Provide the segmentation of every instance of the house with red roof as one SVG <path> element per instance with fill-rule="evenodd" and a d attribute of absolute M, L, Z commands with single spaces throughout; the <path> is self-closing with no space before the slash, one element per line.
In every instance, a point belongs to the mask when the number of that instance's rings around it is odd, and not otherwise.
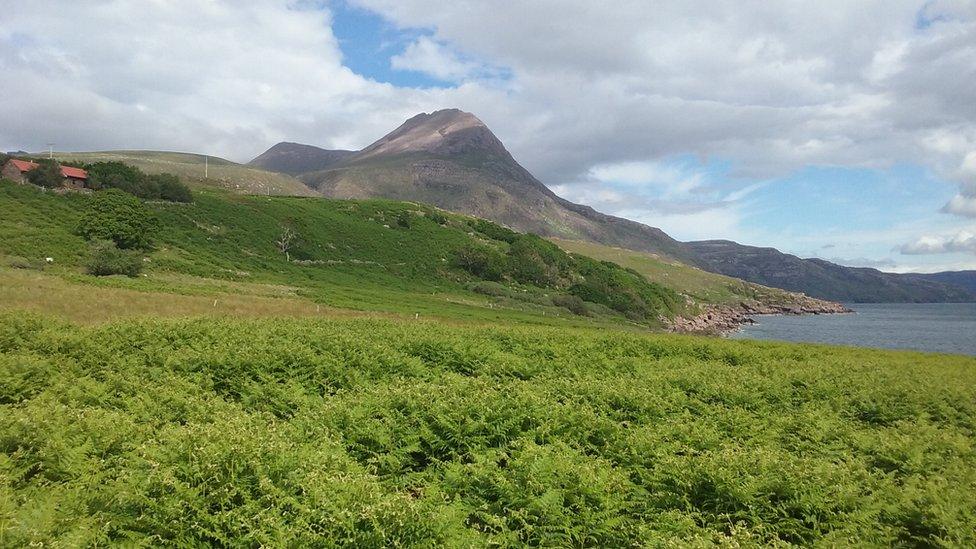
<path fill-rule="evenodd" d="M 15 159 L 11 159 L 0 169 L 0 176 L 22 184 L 27 183 L 26 173 L 40 166 L 40 164 L 31 161 Z M 64 178 L 64 187 L 74 189 L 85 189 L 88 181 L 88 175 L 86 171 L 79 168 L 67 166 L 60 166 L 61 173 Z"/>

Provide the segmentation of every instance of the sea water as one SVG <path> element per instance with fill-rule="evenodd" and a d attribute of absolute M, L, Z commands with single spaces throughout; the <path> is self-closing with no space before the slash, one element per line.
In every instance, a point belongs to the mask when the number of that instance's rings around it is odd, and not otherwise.
<path fill-rule="evenodd" d="M 833 344 L 976 355 L 976 303 L 926 304 L 846 304 L 855 314 L 787 316 L 754 316 L 757 324 L 747 325 L 729 337 L 740 339 L 754 339 L 828 343 Z"/>

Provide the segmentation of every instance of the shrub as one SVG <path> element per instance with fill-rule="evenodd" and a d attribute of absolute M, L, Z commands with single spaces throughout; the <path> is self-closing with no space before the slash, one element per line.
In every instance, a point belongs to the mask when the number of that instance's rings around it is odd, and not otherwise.
<path fill-rule="evenodd" d="M 469 286 L 468 289 L 479 294 L 494 297 L 513 297 L 513 291 L 506 286 L 496 282 L 486 281 L 480 281 Z"/>
<path fill-rule="evenodd" d="M 584 316 L 589 316 L 590 312 L 585 302 L 577 296 L 573 295 L 557 295 L 552 297 L 552 301 L 554 305 L 564 308 L 577 315 Z"/>
<path fill-rule="evenodd" d="M 40 159 L 35 161 L 40 165 L 38 167 L 26 172 L 25 178 L 30 183 L 41 187 L 50 188 L 58 188 L 63 184 L 64 178 L 61 173 L 60 168 L 56 162 L 46 159 Z"/>
<path fill-rule="evenodd" d="M 114 161 L 89 164 L 85 166 L 89 174 L 89 186 L 95 189 L 106 189 L 111 188 L 118 189 L 144 199 L 159 199 L 178 202 L 192 202 L 192 194 L 189 188 L 174 175 L 170 174 L 159 174 L 149 175 L 134 167 L 121 162 Z"/>
<path fill-rule="evenodd" d="M 402 211 L 397 214 L 396 221 L 397 226 L 401 228 L 409 229 L 412 224 L 412 216 L 410 212 L 406 211 Z"/>
<path fill-rule="evenodd" d="M 549 287 L 557 285 L 562 274 L 570 265 L 570 256 L 553 244 L 535 235 L 519 235 L 511 244 L 509 251 L 509 271 L 513 279 L 524 284 L 532 284 L 544 287 Z"/>
<path fill-rule="evenodd" d="M 482 279 L 495 281 L 501 280 L 504 275 L 505 258 L 498 252 L 485 246 L 467 245 L 456 251 L 454 259 L 454 264 L 473 275 Z"/>
<path fill-rule="evenodd" d="M 444 225 L 448 223 L 448 217 L 444 214 L 438 211 L 434 210 L 427 213 L 428 219 L 439 225 Z"/>
<path fill-rule="evenodd" d="M 481 233 L 491 239 L 511 243 L 518 239 L 520 234 L 510 229 L 506 228 L 494 223 L 480 218 L 469 220 L 468 224 L 475 231 Z"/>
<path fill-rule="evenodd" d="M 159 174 L 148 176 L 149 180 L 155 183 L 156 187 L 158 188 L 159 198 L 169 201 L 187 203 L 192 202 L 192 194 L 189 188 L 179 180 L 179 178 L 171 174 Z"/>
<path fill-rule="evenodd" d="M 138 276 L 142 269 L 142 262 L 137 252 L 119 249 L 113 241 L 107 240 L 97 240 L 90 244 L 89 258 L 86 267 L 88 273 L 97 276 L 103 276 L 120 274 L 132 277 Z"/>
<path fill-rule="evenodd" d="M 158 225 L 158 221 L 151 211 L 135 197 L 115 188 L 94 193 L 91 197 L 88 209 L 81 219 L 77 231 L 79 235 L 89 240 L 112 240 L 119 248 L 149 248 Z"/>
<path fill-rule="evenodd" d="M 621 313 L 633 320 L 646 320 L 659 314 L 674 311 L 680 301 L 678 294 L 668 288 L 648 281 L 641 276 L 610 262 L 598 261 L 582 256 L 573 256 L 582 278 L 569 288 L 569 292 L 586 301 L 604 305 Z"/>
<path fill-rule="evenodd" d="M 3 259 L 3 263 L 7 266 L 11 268 L 20 269 L 32 269 L 36 268 L 36 265 L 28 259 L 20 256 L 9 256 Z"/>

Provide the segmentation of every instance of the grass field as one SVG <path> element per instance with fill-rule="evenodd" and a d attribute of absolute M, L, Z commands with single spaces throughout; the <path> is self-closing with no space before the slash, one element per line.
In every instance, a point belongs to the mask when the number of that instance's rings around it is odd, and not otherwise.
<path fill-rule="evenodd" d="M 332 317 L 353 316 L 357 313 L 327 307 L 297 296 L 292 289 L 280 289 L 277 293 L 274 286 L 225 283 L 189 277 L 159 277 L 144 289 L 135 289 L 123 279 L 113 280 L 114 285 L 92 277 L 71 277 L 53 276 L 30 270 L 0 268 L 0 309 L 45 313 L 80 323 L 100 323 L 128 317 L 174 317 L 197 316 L 257 317 L 310 316 L 327 316 Z"/>
<path fill-rule="evenodd" d="M 777 545 L 962 547 L 976 545 L 976 358 L 560 328 L 447 326 L 441 323 L 380 320 L 150 320 L 83 327 L 48 317 L 0 314 L 0 546 L 176 545 L 291 546 L 730 546 Z"/>

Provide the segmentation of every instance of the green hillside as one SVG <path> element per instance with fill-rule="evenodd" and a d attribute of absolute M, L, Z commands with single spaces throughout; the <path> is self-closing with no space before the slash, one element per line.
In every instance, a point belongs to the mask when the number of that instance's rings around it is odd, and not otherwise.
<path fill-rule="evenodd" d="M 611 261 L 624 267 L 634 269 L 652 281 L 672 288 L 702 303 L 722 304 L 755 301 L 772 304 L 789 302 L 795 299 L 790 292 L 757 284 L 695 268 L 649 253 L 602 245 L 597 243 L 553 238 L 551 240 L 567 251 L 584 255 L 602 260 Z"/>
<path fill-rule="evenodd" d="M 0 546 L 270 546 L 445 547 L 828 546 L 976 546 L 976 358 L 546 327 L 464 327 L 422 321 L 218 320 L 124 322 L 85 328 L 42 316 L 0 315 Z"/>
<path fill-rule="evenodd" d="M 147 203 L 160 224 L 155 248 L 145 254 L 146 276 L 134 279 L 121 277 L 97 278 L 80 274 L 88 248 L 74 230 L 94 195 L 47 193 L 32 187 L 4 183 L 0 185 L 0 209 L 7 213 L 0 221 L 0 256 L 7 256 L 6 262 L 38 266 L 73 283 L 182 294 L 188 292 L 237 293 L 234 289 L 220 289 L 213 281 L 293 287 L 292 295 L 327 307 L 459 319 L 659 327 L 662 319 L 679 314 L 683 305 L 677 294 L 622 268 L 568 255 L 538 237 L 520 235 L 485 221 L 444 213 L 423 205 L 386 201 L 342 201 L 317 198 L 248 196 L 199 187 L 191 204 L 156 201 Z M 480 273 L 470 265 L 457 265 L 462 251 L 467 259 L 489 258 L 498 272 Z M 286 229 L 297 235 L 286 256 L 274 243 Z M 55 263 L 42 263 L 49 256 Z"/>
<path fill-rule="evenodd" d="M 177 175 L 194 184 L 224 188 L 235 192 L 266 195 L 317 196 L 318 194 L 293 177 L 235 163 L 221 158 L 190 153 L 151 151 L 120 151 L 82 152 L 55 152 L 55 158 L 61 161 L 81 164 L 98 162 L 119 161 L 136 167 L 149 174 L 168 173 Z M 208 178 L 204 180 L 205 170 L 205 163 L 207 163 Z"/>

